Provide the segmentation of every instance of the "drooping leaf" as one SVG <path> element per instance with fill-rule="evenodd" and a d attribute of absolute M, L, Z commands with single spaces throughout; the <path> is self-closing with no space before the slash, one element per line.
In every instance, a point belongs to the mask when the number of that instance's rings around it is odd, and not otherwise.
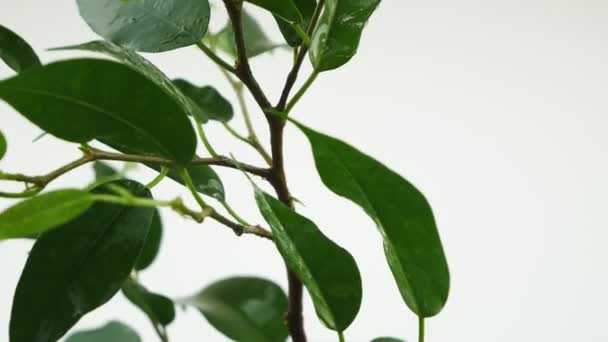
<path fill-rule="evenodd" d="M 93 198 L 90 193 L 75 189 L 69 189 L 67 190 L 60 190 L 47 193 L 28 199 L 9 208 L 0 214 L 0 240 L 14 238 L 27 238 L 44 232 L 57 227 L 77 217 L 87 210 L 94 202 Z"/>
<path fill-rule="evenodd" d="M 201 120 L 208 119 L 224 122 L 229 122 L 232 118 L 234 113 L 233 108 L 229 101 L 225 98 L 212 86 L 208 86 L 198 87 L 183 79 L 177 79 L 172 82 L 187 96 L 197 105 L 199 109 L 196 113 Z"/>
<path fill-rule="evenodd" d="M 0 58 L 12 69 L 16 72 L 20 72 L 33 66 L 37 66 L 41 64 L 38 57 L 30 45 L 18 35 L 9 29 L 1 25 L 0 26 Z"/>
<path fill-rule="evenodd" d="M 362 297 L 362 287 L 360 275 L 355 261 L 350 254 L 325 236 L 312 221 L 300 215 L 273 197 L 257 189 L 256 194 L 256 201 L 261 213 L 270 226 L 278 249 L 289 268 L 296 273 L 307 289 L 312 298 L 318 316 L 328 328 L 338 331 L 343 331 L 352 323 L 360 308 Z"/>
<path fill-rule="evenodd" d="M 82 316 L 102 305 L 112 298 L 120 289 L 132 270 L 145 242 L 153 215 L 154 208 L 128 207 L 100 202 L 95 204 L 82 215 L 58 228 L 41 235 L 33 246 L 19 280 L 13 300 L 10 324 L 10 341 L 55 341 L 65 334 Z M 132 181 L 124 180 L 113 183 L 128 190 L 136 196 L 150 198 L 150 192 L 142 185 Z M 95 194 L 109 191 L 102 187 L 94 190 Z"/>
<path fill-rule="evenodd" d="M 153 64 L 136 52 L 127 48 L 122 47 L 107 41 L 92 41 L 82 44 L 51 49 L 55 51 L 66 50 L 79 50 L 96 52 L 108 55 L 139 72 L 158 85 L 168 94 L 176 100 L 185 112 L 191 115 L 198 113 L 198 107 L 185 95 L 180 91 L 164 73 Z M 201 115 L 200 118 L 204 123 L 209 119 Z"/>
<path fill-rule="evenodd" d="M 97 329 L 77 332 L 69 336 L 64 342 L 141 342 L 141 339 L 133 329 L 123 323 L 115 321 L 112 321 Z"/>
<path fill-rule="evenodd" d="M 1 131 L 0 134 L 0 160 L 5 156 L 7 149 L 7 143 L 5 138 Z"/>
<path fill-rule="evenodd" d="M 133 50 L 145 52 L 159 52 L 171 50 L 195 44 L 204 36 L 207 31 L 210 15 L 209 4 L 207 0 L 134 0 L 128 1 L 106 0 L 77 0 L 80 13 L 92 30 L 107 40 Z"/>
<path fill-rule="evenodd" d="M 294 2 L 294 0 L 245 0 L 248 2 L 258 6 L 280 17 L 284 20 L 291 23 L 298 23 L 302 21 L 302 15 L 299 11 Z"/>
<path fill-rule="evenodd" d="M 214 327 L 232 340 L 245 342 L 283 342 L 287 340 L 288 332 L 283 320 L 283 316 L 287 309 L 288 303 L 287 297 L 281 288 L 272 282 L 261 278 L 245 277 L 236 277 L 219 281 L 207 287 L 194 296 L 178 301 L 182 304 L 196 307 Z"/>
<path fill-rule="evenodd" d="M 262 54 L 273 50 L 279 46 L 271 41 L 254 18 L 247 11 L 243 10 L 242 17 L 243 33 L 246 47 L 247 57 L 252 58 Z M 233 57 L 237 57 L 237 50 L 233 30 L 229 21 L 222 30 L 212 37 L 209 37 L 213 46 Z"/>
<path fill-rule="evenodd" d="M 317 71 L 325 71 L 335 69 L 347 63 L 355 54 L 358 49 L 359 44 L 364 27 L 367 21 L 379 4 L 381 0 L 327 0 L 324 11 L 317 26 L 312 38 L 312 46 L 310 52 L 311 61 Z"/>
<path fill-rule="evenodd" d="M 214 198 L 220 201 L 224 201 L 226 196 L 223 184 L 217 173 L 208 165 L 191 165 L 186 168 L 188 171 L 198 192 Z M 186 185 L 177 169 L 171 169 L 167 176 L 174 181 L 183 185 Z M 160 170 L 160 168 L 154 165 L 150 165 L 153 169 Z"/>
<path fill-rule="evenodd" d="M 405 342 L 405 341 L 400 339 L 388 337 L 379 337 L 381 338 L 376 338 L 370 342 Z"/>
<path fill-rule="evenodd" d="M 86 59 L 78 59 L 54 63 L 45 66 L 27 70 L 12 78 L 0 82 L 0 96 L 31 121 L 46 131 L 64 140 L 85 144 L 94 138 L 120 150 L 126 147 L 140 153 L 159 155 L 186 165 L 192 158 L 196 147 L 196 138 L 192 127 L 182 108 L 158 86 L 139 73 L 124 65 L 106 60 Z"/>
<path fill-rule="evenodd" d="M 378 226 L 384 239 L 384 247 L 388 262 L 403 298 L 412 311 L 422 317 L 432 317 L 441 311 L 448 297 L 450 279 L 448 267 L 431 207 L 420 191 L 402 177 L 379 162 L 341 141 L 300 125 L 299 126 L 311 143 L 317 170 L 323 182 L 331 191 L 356 203 L 371 217 Z"/>
<path fill-rule="evenodd" d="M 122 287 L 122 291 L 126 298 L 132 303 L 145 313 L 154 324 L 159 324 L 165 326 L 169 325 L 175 318 L 175 308 L 173 303 L 169 298 L 149 291 L 143 286 L 131 280 L 127 280 Z"/>
<path fill-rule="evenodd" d="M 162 240 L 163 232 L 163 226 L 160 214 L 158 209 L 155 209 L 152 221 L 148 235 L 142 251 L 137 261 L 135 266 L 135 270 L 139 271 L 143 270 L 147 268 L 153 263 L 157 256 L 159 252 Z"/>
<path fill-rule="evenodd" d="M 106 163 L 101 161 L 95 161 L 93 164 L 93 169 L 95 177 L 97 180 L 117 175 L 119 174 L 119 172 L 113 168 L 113 167 Z"/>
<path fill-rule="evenodd" d="M 293 2 L 301 13 L 303 18 L 301 23 L 299 23 L 301 27 L 305 30 L 308 26 L 311 20 L 315 10 L 317 4 L 317 0 L 293 0 Z M 285 21 L 279 17 L 275 15 L 275 20 L 276 20 L 280 30 L 288 45 L 294 47 L 300 46 L 302 44 L 302 40 L 291 25 L 291 24 Z"/>

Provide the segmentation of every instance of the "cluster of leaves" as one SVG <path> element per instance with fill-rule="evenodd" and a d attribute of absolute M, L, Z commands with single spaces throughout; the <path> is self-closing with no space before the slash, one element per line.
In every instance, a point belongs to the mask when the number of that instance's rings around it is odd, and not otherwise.
<path fill-rule="evenodd" d="M 47 175 L 34 177 L 0 172 L 0 180 L 23 182 L 28 187 L 21 193 L 0 192 L 0 197 L 28 197 L 0 214 L 0 239 L 30 238 L 35 240 L 15 292 L 10 323 L 10 341 L 55 341 L 65 335 L 83 316 L 104 304 L 120 291 L 149 318 L 160 339 L 168 341 L 166 328 L 175 318 L 174 303 L 197 308 L 214 327 L 235 341 L 286 341 L 289 331 L 282 320 L 291 300 L 279 286 L 268 280 L 249 277 L 229 278 L 210 285 L 195 295 L 178 300 L 152 292 L 138 282 L 136 274 L 153 264 L 161 244 L 163 227 L 158 207 L 167 207 L 198 222 L 210 217 L 240 234 L 249 233 L 272 239 L 286 264 L 308 290 L 320 320 L 328 328 L 337 332 L 341 340 L 361 308 L 362 278 L 353 255 L 325 236 L 315 223 L 296 212 L 287 199 L 279 200 L 253 184 L 255 200 L 271 231 L 247 223 L 229 207 L 220 177 L 209 165 L 237 168 L 267 180 L 276 188 L 278 165 L 264 150 L 251 129 L 247 138 L 233 131 L 228 124 L 235 114 L 232 105 L 214 87 L 195 85 L 184 79 L 172 80 L 137 52 L 163 52 L 195 44 L 228 74 L 234 74 L 242 83 L 227 76 L 238 92 L 244 85 L 256 95 L 256 88 L 237 69 L 248 59 L 282 46 L 271 42 L 252 16 L 242 10 L 242 0 L 224 0 L 231 22 L 215 34 L 208 32 L 210 5 L 205 0 L 76 0 L 82 17 L 103 40 L 58 49 L 95 51 L 113 59 L 78 58 L 42 65 L 31 46 L 10 30 L 0 25 L 0 58 L 18 74 L 0 82 L 0 98 L 47 133 L 65 141 L 81 144 L 84 157 Z M 274 108 L 261 108 L 269 119 L 294 124 L 308 138 L 319 175 L 328 189 L 360 206 L 375 223 L 382 236 L 386 258 L 405 303 L 419 317 L 422 328 L 425 318 L 439 314 L 446 302 L 449 289 L 449 272 L 431 208 L 423 195 L 414 186 L 386 166 L 348 144 L 304 125 L 286 116 L 319 73 L 339 68 L 356 54 L 364 26 L 381 0 L 251 0 L 247 1 L 273 14 L 287 46 L 295 50 L 297 67 L 308 50 L 314 72 L 290 102 Z M 255 147 L 269 164 L 268 168 L 255 167 L 218 155 L 204 136 L 204 124 L 214 121 L 225 125 L 236 137 Z M 137 334 L 121 322 L 110 322 L 99 329 L 72 334 L 67 341 L 140 341 Z M 85 188 L 42 192 L 48 183 L 79 166 L 93 162 L 97 182 Z M 153 199 L 150 189 L 166 176 L 187 187 L 200 206 L 200 211 L 187 208 L 180 199 L 168 200 Z M 145 186 L 99 161 L 112 160 L 139 162 L 159 172 L 159 176 Z M 218 200 L 235 221 L 222 216 L 203 199 L 202 195 Z M 212 157 L 200 158 L 195 153 L 200 138 Z M 107 152 L 88 146 L 95 140 L 121 153 Z M 6 152 L 6 141 L 0 132 L 0 160 Z M 238 60 L 237 68 L 224 61 L 217 53 Z M 391 338 L 381 338 L 374 341 L 399 341 Z"/>

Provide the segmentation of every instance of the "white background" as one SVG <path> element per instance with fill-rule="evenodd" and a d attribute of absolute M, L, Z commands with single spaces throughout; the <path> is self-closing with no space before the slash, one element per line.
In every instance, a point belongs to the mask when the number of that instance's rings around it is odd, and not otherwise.
<path fill-rule="evenodd" d="M 608 3 L 604 0 L 441 0 L 411 1 L 385 0 L 367 27 L 359 54 L 343 69 L 322 75 L 293 114 L 309 125 L 344 139 L 386 163 L 421 188 L 433 205 L 451 269 L 452 287 L 449 302 L 442 314 L 428 321 L 428 342 L 466 341 L 471 342 L 608 341 L 607 244 L 608 144 Z M 363 274 L 364 296 L 361 313 L 347 332 L 348 341 L 367 341 L 381 334 L 416 339 L 416 321 L 401 300 L 383 257 L 379 233 L 360 209 L 325 190 L 314 169 L 307 141 L 292 127 L 286 137 L 287 172 L 293 193 L 307 205 L 298 209 L 316 222 L 326 234 L 353 253 Z M 210 282 L 232 275 L 261 275 L 286 286 L 284 269 L 272 244 L 253 237 L 237 238 L 226 229 L 212 222 L 199 226 L 164 211 L 166 234 L 160 258 L 141 278 L 151 289 L 176 297 L 192 293 Z M 0 0 L 0 21 L 30 41 L 45 63 L 76 54 L 46 52 L 46 48 L 84 42 L 96 37 L 80 19 L 74 1 Z M 0 102 L 0 127 L 10 142 L 8 157 L 0 163 L 1 170 L 42 174 L 78 156 L 76 146 L 48 137 L 34 144 L 32 140 L 41 132 L 7 105 Z M 149 57 L 171 76 L 182 76 L 201 84 L 215 84 L 225 95 L 233 95 L 214 65 L 192 47 Z M 6 340 L 12 293 L 31 244 L 25 240 L 0 243 L 0 341 Z M 117 317 L 135 327 L 147 342 L 156 340 L 145 318 L 119 295 L 106 305 L 81 320 L 76 329 L 97 326 Z M 196 311 L 181 312 L 169 331 L 173 341 L 225 341 Z M 275 100 L 289 66 L 290 54 L 280 53 L 256 59 L 253 65 L 262 85 Z M 261 223 L 249 185 L 238 172 L 221 169 L 230 202 L 248 219 Z M 256 164 L 261 162 L 249 149 L 233 142 L 217 125 L 210 129 L 216 149 Z M 336 336 L 319 323 L 307 298 L 306 325 L 311 341 L 336 341 Z M 85 185 L 93 175 L 86 167 L 58 180 L 51 188 Z M 158 198 L 171 198 L 184 190 L 168 180 L 153 191 Z M 278 37 L 273 22 L 264 16 L 268 34 Z M 254 109 L 260 133 L 266 137 L 265 123 Z M 142 169 L 135 175 L 145 182 L 154 174 Z M 0 66 L 1 78 L 14 74 L 6 67 Z M 215 17 L 215 30 L 223 21 Z M 1 208 L 12 203 L 1 199 Z M 239 117 L 234 125 L 244 128 Z"/>

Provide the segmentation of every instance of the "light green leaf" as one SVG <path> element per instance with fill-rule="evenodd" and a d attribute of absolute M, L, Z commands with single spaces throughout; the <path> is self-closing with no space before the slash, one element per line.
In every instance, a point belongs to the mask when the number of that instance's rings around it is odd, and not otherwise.
<path fill-rule="evenodd" d="M 352 323 L 360 308 L 362 297 L 362 288 L 360 275 L 355 261 L 350 254 L 325 236 L 312 221 L 300 215 L 273 197 L 257 189 L 255 198 L 260 211 L 272 229 L 274 240 L 278 249 L 289 268 L 296 273 L 307 289 L 312 298 L 318 316 L 328 328 L 338 331 L 343 331 Z"/>
<path fill-rule="evenodd" d="M 252 58 L 267 52 L 271 51 L 280 46 L 272 42 L 264 32 L 253 16 L 249 15 L 247 11 L 243 10 L 242 17 L 243 33 L 246 47 L 247 57 Z M 233 57 L 237 57 L 237 50 L 233 30 L 229 21 L 222 30 L 212 37 L 210 36 L 208 41 L 215 47 Z"/>
<path fill-rule="evenodd" d="M 127 280 L 122 287 L 122 292 L 129 301 L 145 313 L 153 324 L 159 324 L 163 326 L 169 325 L 175 318 L 175 310 L 173 302 L 167 297 L 148 291 L 146 288 L 132 280 Z"/>
<path fill-rule="evenodd" d="M 0 134 L 0 160 L 5 156 L 7 149 L 7 143 L 5 138 L 1 131 Z"/>
<path fill-rule="evenodd" d="M 46 131 L 64 140 L 85 144 L 94 138 L 120 150 L 129 149 L 140 153 L 158 155 L 172 159 L 181 164 L 187 164 L 193 158 L 196 145 L 196 138 L 192 126 L 182 108 L 158 86 L 139 73 L 124 65 L 106 60 L 86 59 L 79 59 L 54 63 L 41 67 L 27 70 L 12 78 L 0 82 L 0 96 L 31 121 Z"/>
<path fill-rule="evenodd" d="M 302 14 L 300 13 L 293 0 L 245 0 L 248 2 L 267 10 L 277 16 L 290 23 L 298 23 L 302 21 Z"/>
<path fill-rule="evenodd" d="M 172 82 L 198 106 L 197 116 L 203 121 L 209 119 L 223 122 L 227 122 L 231 120 L 234 114 L 232 104 L 225 98 L 212 86 L 208 86 L 198 87 L 183 79 L 177 79 Z"/>
<path fill-rule="evenodd" d="M 347 63 L 357 52 L 363 29 L 369 18 L 379 4 L 381 0 L 327 0 L 324 11 L 317 26 L 312 38 L 312 46 L 310 52 L 311 61 L 316 70 L 320 72 L 335 69 Z"/>
<path fill-rule="evenodd" d="M 287 296 L 279 286 L 268 280 L 250 277 L 235 277 L 216 282 L 195 295 L 179 301 L 181 304 L 196 307 L 215 328 L 234 341 L 247 342 L 282 342 L 287 340 L 288 332 L 283 320 L 288 304 Z"/>
<path fill-rule="evenodd" d="M 130 274 L 143 247 L 152 219 L 154 208 L 130 207 L 99 202 L 95 204 L 79 217 L 39 237 L 32 248 L 18 283 L 13 301 L 9 331 L 11 341 L 56 341 L 68 331 L 82 316 L 104 304 L 116 294 Z M 141 184 L 131 181 L 124 180 L 113 183 L 122 187 L 139 197 L 151 198 L 150 192 Z M 103 186 L 93 191 L 97 193 L 108 193 Z"/>
<path fill-rule="evenodd" d="M 143 270 L 147 268 L 153 263 L 157 256 L 159 252 L 162 240 L 163 232 L 163 225 L 160 214 L 158 209 L 155 209 L 151 225 L 150 230 L 147 237 L 142 251 L 137 261 L 135 266 L 135 270 L 139 271 Z"/>
<path fill-rule="evenodd" d="M 14 238 L 28 238 L 57 227 L 77 217 L 87 210 L 94 202 L 92 196 L 88 193 L 80 190 L 72 189 L 60 190 L 43 194 L 26 200 L 15 205 L 0 214 L 0 240 Z"/>
<path fill-rule="evenodd" d="M 31 67 L 41 65 L 40 60 L 30 45 L 25 40 L 9 29 L 1 25 L 0 26 L 0 58 L 12 69 L 16 72 L 20 72 Z"/>
<path fill-rule="evenodd" d="M 159 52 L 171 50 L 195 44 L 202 39 L 207 31 L 210 15 L 209 4 L 207 0 L 132 0 L 128 1 L 110 0 L 77 0 L 80 13 L 92 30 L 107 40 L 133 50 L 145 52 Z"/>
<path fill-rule="evenodd" d="M 299 23 L 303 30 L 306 30 L 311 20 L 315 10 L 317 4 L 317 0 L 293 0 L 293 2 L 300 12 L 303 18 L 302 22 Z M 293 28 L 291 24 L 277 16 L 275 16 L 275 20 L 276 20 L 280 30 L 288 45 L 294 47 L 300 46 L 302 44 L 302 40 L 300 36 Z"/>
<path fill-rule="evenodd" d="M 183 111 L 190 115 L 199 114 L 199 108 L 187 96 L 181 92 L 165 74 L 153 64 L 136 52 L 131 50 L 106 41 L 92 41 L 82 44 L 51 49 L 52 51 L 71 50 L 79 50 L 96 52 L 111 56 L 112 57 L 139 72 L 155 83 L 177 102 L 182 107 Z M 201 114 L 200 119 L 205 122 L 209 119 Z"/>
<path fill-rule="evenodd" d="M 112 321 L 97 329 L 77 332 L 69 336 L 64 342 L 141 342 L 141 339 L 135 331 L 128 326 L 120 322 Z"/>
<path fill-rule="evenodd" d="M 341 141 L 315 131 L 302 125 L 298 125 L 308 138 L 311 144 L 317 169 L 324 184 L 335 193 L 349 199 L 359 205 L 376 222 L 384 240 L 384 247 L 387 259 L 403 298 L 411 310 L 421 317 L 432 317 L 441 311 L 448 297 L 450 278 L 448 267 L 431 208 L 424 196 L 413 185 L 379 162 Z"/>

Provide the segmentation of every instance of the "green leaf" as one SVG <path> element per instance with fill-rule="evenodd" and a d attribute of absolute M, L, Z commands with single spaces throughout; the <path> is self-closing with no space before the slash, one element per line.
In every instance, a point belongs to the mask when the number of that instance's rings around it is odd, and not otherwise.
<path fill-rule="evenodd" d="M 93 203 L 94 201 L 90 193 L 75 189 L 70 189 L 66 190 L 60 190 L 43 194 L 26 200 L 15 205 L 0 214 L 0 240 L 14 238 L 27 238 L 57 227 L 77 217 L 87 210 Z"/>
<path fill-rule="evenodd" d="M 122 291 L 128 300 L 140 309 L 146 314 L 153 324 L 159 324 L 163 326 L 169 325 L 175 318 L 175 310 L 173 302 L 167 297 L 148 291 L 146 288 L 132 280 L 127 280 L 122 287 Z"/>
<path fill-rule="evenodd" d="M 373 340 L 370 342 L 405 342 L 405 341 L 400 339 L 388 337 L 381 337 Z"/>
<path fill-rule="evenodd" d="M 288 45 L 294 47 L 300 46 L 302 43 L 302 39 L 293 28 L 290 23 L 287 22 L 275 15 L 275 20 L 276 20 L 280 30 Z M 317 4 L 317 0 L 293 0 L 293 2 L 298 9 L 302 15 L 303 19 L 301 23 L 299 23 L 304 30 L 308 27 L 313 15 Z"/>
<path fill-rule="evenodd" d="M 249 15 L 247 11 L 243 10 L 242 15 L 242 19 L 243 31 L 246 49 L 247 57 L 252 58 L 262 54 L 273 50 L 279 46 L 271 41 L 262 29 L 253 16 Z M 212 37 L 209 37 L 209 40 L 213 46 L 233 57 L 237 57 L 237 50 L 233 30 L 229 21 L 222 30 Z"/>
<path fill-rule="evenodd" d="M 154 212 L 152 221 L 148 235 L 142 251 L 137 261 L 135 266 L 135 270 L 139 271 L 143 270 L 147 268 L 153 263 L 157 256 L 159 252 L 162 240 L 163 232 L 163 226 L 160 214 L 157 208 Z"/>
<path fill-rule="evenodd" d="M 347 63 L 355 54 L 358 48 L 364 26 L 371 15 L 380 3 L 380 0 L 327 0 L 324 11 L 317 26 L 312 38 L 312 46 L 310 52 L 311 61 L 317 71 L 325 71 L 335 69 Z"/>
<path fill-rule="evenodd" d="M 197 105 L 199 109 L 196 113 L 199 118 L 203 121 L 209 119 L 223 122 L 227 122 L 231 120 L 234 114 L 232 104 L 225 98 L 212 86 L 208 86 L 198 87 L 183 79 L 177 79 L 172 82 L 187 96 Z"/>
<path fill-rule="evenodd" d="M 145 52 L 159 52 L 171 50 L 195 44 L 202 39 L 207 31 L 210 15 L 209 4 L 207 0 L 134 0 L 128 1 L 106 0 L 77 0 L 80 13 L 92 30 L 107 40 L 130 49 Z"/>
<path fill-rule="evenodd" d="M 107 163 L 100 161 L 96 161 L 93 163 L 93 167 L 95 178 L 97 180 L 105 178 L 114 176 L 119 174 L 119 172 Z"/>
<path fill-rule="evenodd" d="M 30 45 L 25 40 L 9 29 L 1 25 L 0 26 L 0 58 L 12 69 L 16 72 L 20 72 L 34 66 L 38 66 L 41 64 L 38 57 Z"/>
<path fill-rule="evenodd" d="M 310 129 L 302 125 L 298 125 L 308 138 L 311 144 L 317 169 L 324 184 L 335 193 L 349 199 L 362 207 L 378 226 L 384 241 L 384 247 L 387 259 L 403 298 L 411 310 L 421 317 L 430 317 L 439 313 L 447 300 L 450 282 L 449 270 L 431 208 L 424 196 L 410 183 L 384 165 L 347 144 L 341 141 Z"/>
<path fill-rule="evenodd" d="M 0 134 L 0 160 L 5 156 L 7 149 L 7 143 L 5 138 L 1 131 Z"/>
<path fill-rule="evenodd" d="M 56 229 L 41 235 L 33 246 L 19 280 L 13 300 L 10 324 L 10 341 L 55 341 L 65 334 L 81 317 L 110 300 L 120 289 L 132 270 L 144 244 L 152 219 L 154 208 L 130 207 L 105 203 L 96 203 L 82 215 Z M 133 194 L 140 197 L 151 198 L 150 192 L 142 185 L 132 181 L 124 180 L 113 183 L 128 190 Z M 95 193 L 108 193 L 104 187 L 94 189 Z"/>
<path fill-rule="evenodd" d="M 124 65 L 106 60 L 84 59 L 77 59 L 54 63 L 41 67 L 27 70 L 12 78 L 0 82 L 0 97 L 6 101 L 30 120 L 44 130 L 64 140 L 79 143 L 87 143 L 94 138 L 120 150 L 127 148 L 141 153 L 158 155 L 172 159 L 181 164 L 186 164 L 193 158 L 196 145 L 196 136 L 186 115 L 180 106 L 159 87 L 141 74 Z"/>
<path fill-rule="evenodd" d="M 77 50 L 90 51 L 104 54 L 112 57 L 139 72 L 155 83 L 169 95 L 175 99 L 185 112 L 191 115 L 199 113 L 198 108 L 189 98 L 180 91 L 164 73 L 153 64 L 136 52 L 131 50 L 106 41 L 92 41 L 82 44 L 51 49 L 52 51 L 69 50 Z M 205 123 L 209 118 L 202 116 L 201 119 Z"/>
<path fill-rule="evenodd" d="M 293 0 L 245 0 L 248 2 L 258 6 L 270 12 L 288 22 L 293 23 L 298 23 L 302 21 L 302 16 L 295 4 Z"/>
<path fill-rule="evenodd" d="M 286 341 L 288 334 L 283 317 L 288 305 L 287 297 L 281 288 L 272 282 L 261 278 L 245 277 L 236 277 L 219 281 L 207 287 L 194 296 L 181 300 L 181 304 L 193 306 L 199 309 L 208 321 L 218 330 L 231 339 L 236 341 L 259 342 L 281 342 Z"/>
<path fill-rule="evenodd" d="M 141 342 L 141 339 L 135 331 L 128 326 L 120 322 L 112 321 L 97 329 L 85 331 L 77 332 L 69 336 L 64 342 L 137 342 Z"/>
<path fill-rule="evenodd" d="M 338 331 L 343 331 L 352 323 L 360 308 L 362 297 L 362 287 L 360 274 L 355 261 L 350 254 L 325 236 L 312 221 L 300 215 L 273 197 L 257 189 L 256 194 L 256 200 L 261 213 L 270 226 L 278 249 L 289 268 L 296 273 L 308 290 L 312 298 L 318 316 L 328 328 Z"/>

